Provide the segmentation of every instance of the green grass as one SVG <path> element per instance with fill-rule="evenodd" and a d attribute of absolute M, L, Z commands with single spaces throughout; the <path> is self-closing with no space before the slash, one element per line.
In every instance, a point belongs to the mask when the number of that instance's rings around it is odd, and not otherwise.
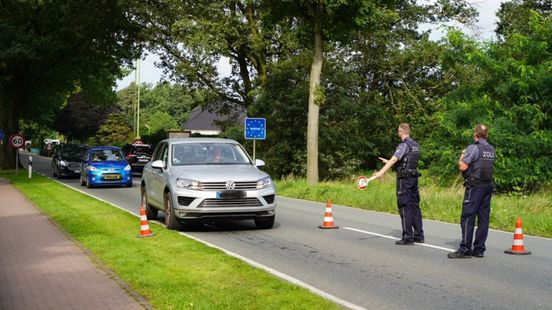
<path fill-rule="evenodd" d="M 156 235 L 149 238 L 137 238 L 140 229 L 139 219 L 123 211 L 35 174 L 30 181 L 23 172 L 16 176 L 12 171 L 0 171 L 0 176 L 7 178 L 26 196 L 63 229 L 86 248 L 103 264 L 112 270 L 133 289 L 146 298 L 152 306 L 159 309 L 338 309 L 338 306 L 300 287 L 290 284 L 251 266 L 216 249 L 211 248 L 157 225 L 149 225 Z"/>
<path fill-rule="evenodd" d="M 356 177 L 347 180 L 330 182 L 321 182 L 316 186 L 309 186 L 304 179 L 287 179 L 276 181 L 278 195 L 308 200 L 324 202 L 329 199 L 336 204 L 358 208 L 389 213 L 398 214 L 396 203 L 395 184 L 395 178 L 393 174 L 387 174 L 379 181 L 370 182 L 366 190 L 360 191 L 356 186 Z M 526 196 L 520 195 L 494 194 L 491 203 L 491 217 L 490 224 L 492 228 L 507 231 L 513 232 L 516 218 L 520 216 L 523 221 L 523 232 L 526 234 L 545 237 L 552 237 L 552 193 L 546 189 L 541 192 Z M 460 184 L 446 188 L 441 187 L 431 184 L 430 180 L 422 177 L 420 183 L 421 208 L 424 219 L 430 219 L 453 223 L 459 223 L 462 205 L 464 189 Z"/>

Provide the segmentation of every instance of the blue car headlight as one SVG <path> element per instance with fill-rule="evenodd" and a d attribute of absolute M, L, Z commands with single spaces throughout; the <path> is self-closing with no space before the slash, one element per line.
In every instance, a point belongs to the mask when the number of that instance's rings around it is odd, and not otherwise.
<path fill-rule="evenodd" d="M 130 171 L 131 169 L 131 167 L 128 163 L 124 168 L 125 171 Z"/>
<path fill-rule="evenodd" d="M 176 183 L 177 187 L 184 189 L 197 190 L 202 190 L 201 182 L 200 181 L 182 178 L 177 178 Z"/>
<path fill-rule="evenodd" d="M 261 189 L 270 187 L 272 185 L 272 181 L 270 177 L 266 177 L 257 181 L 257 189 Z"/>
<path fill-rule="evenodd" d="M 87 165 L 87 170 L 90 171 L 98 171 L 98 170 L 95 166 L 89 165 L 88 167 Z"/>

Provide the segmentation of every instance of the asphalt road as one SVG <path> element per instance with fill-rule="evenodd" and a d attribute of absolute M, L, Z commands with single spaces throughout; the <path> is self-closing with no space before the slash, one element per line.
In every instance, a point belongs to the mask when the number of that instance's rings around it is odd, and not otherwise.
<path fill-rule="evenodd" d="M 552 240 L 524 235 L 524 245 L 534 254 L 527 256 L 515 256 L 504 254 L 504 250 L 512 246 L 513 232 L 490 231 L 484 258 L 453 260 L 446 258 L 446 254 L 456 248 L 460 240 L 460 225 L 424 220 L 426 245 L 396 246 L 393 242 L 401 237 L 399 216 L 333 205 L 332 209 L 335 223 L 340 229 L 324 230 L 317 228 L 323 221 L 325 204 L 278 197 L 276 224 L 272 230 L 256 230 L 252 220 L 213 225 L 199 225 L 187 228 L 183 234 L 219 247 L 311 286 L 311 290 L 319 290 L 343 305 L 354 308 L 381 309 L 550 309 L 552 304 Z M 133 188 L 102 188 L 88 189 L 80 186 L 78 179 L 61 179 L 62 182 L 138 214 L 140 197 L 138 177 Z M 33 169 L 51 176 L 50 162 L 48 158 L 33 156 Z"/>

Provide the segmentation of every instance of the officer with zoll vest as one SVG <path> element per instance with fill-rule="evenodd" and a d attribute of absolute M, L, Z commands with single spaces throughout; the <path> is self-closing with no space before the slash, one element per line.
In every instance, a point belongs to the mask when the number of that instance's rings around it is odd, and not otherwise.
<path fill-rule="evenodd" d="M 420 147 L 418 143 L 410 138 L 410 126 L 406 123 L 401 123 L 398 129 L 398 134 L 402 141 L 393 155 L 389 160 L 379 157 L 379 159 L 386 164 L 382 169 L 374 174 L 375 178 L 380 178 L 388 169 L 396 163 L 395 170 L 397 174 L 396 190 L 398 207 L 401 219 L 402 231 L 402 236 L 401 240 L 396 241 L 396 245 L 412 245 L 416 242 L 420 243 L 424 243 L 424 235 L 422 227 L 422 216 L 420 208 L 420 198 L 418 186 L 418 180 L 419 174 L 417 168 L 420 155 Z"/>
<path fill-rule="evenodd" d="M 469 258 L 472 256 L 482 258 L 486 249 L 485 244 L 488 233 L 490 213 L 490 205 L 492 193 L 494 185 L 493 178 L 493 170 L 496 154 L 494 148 L 487 142 L 488 130 L 485 125 L 479 124 L 474 128 L 474 144 L 469 145 L 467 149 L 461 154 L 458 164 L 459 168 L 465 180 L 465 189 L 461 220 L 462 239 L 460 243 L 459 248 L 456 252 L 447 254 L 449 258 Z M 478 226 L 474 236 L 474 229 L 476 217 Z"/>

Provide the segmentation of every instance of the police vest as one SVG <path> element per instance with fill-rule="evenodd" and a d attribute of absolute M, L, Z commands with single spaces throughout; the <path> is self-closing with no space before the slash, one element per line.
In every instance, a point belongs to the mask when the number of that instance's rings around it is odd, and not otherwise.
<path fill-rule="evenodd" d="M 405 155 L 400 159 L 396 166 L 396 172 L 400 175 L 406 174 L 409 176 L 417 176 L 417 172 L 418 163 L 420 155 L 420 148 L 419 144 L 415 141 L 411 139 L 407 139 L 403 142 L 405 142 L 407 146 L 407 150 Z M 414 173 L 415 175 L 410 175 L 410 173 Z"/>
<path fill-rule="evenodd" d="M 475 144 L 479 152 L 479 157 L 473 162 L 468 166 L 470 167 L 462 173 L 465 179 L 474 179 L 480 181 L 493 181 L 493 171 L 494 163 L 496 155 L 494 148 L 489 144 L 483 144 L 478 141 Z"/>

